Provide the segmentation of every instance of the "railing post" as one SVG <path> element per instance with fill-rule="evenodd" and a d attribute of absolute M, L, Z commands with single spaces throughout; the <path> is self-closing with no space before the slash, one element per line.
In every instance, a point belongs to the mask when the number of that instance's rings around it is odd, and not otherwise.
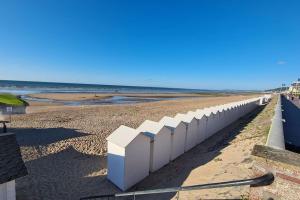
<path fill-rule="evenodd" d="M 178 191 L 177 194 L 177 200 L 179 200 L 179 195 L 180 191 Z"/>

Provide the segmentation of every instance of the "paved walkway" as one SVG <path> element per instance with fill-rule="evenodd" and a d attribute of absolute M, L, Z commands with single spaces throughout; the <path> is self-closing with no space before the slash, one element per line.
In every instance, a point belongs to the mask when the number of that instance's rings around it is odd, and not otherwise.
<path fill-rule="evenodd" d="M 284 97 L 282 100 L 283 108 L 283 118 L 284 118 L 286 122 L 284 124 L 284 130 L 286 146 L 287 149 L 293 151 L 300 153 L 300 100 L 298 99 L 293 100 L 295 101 L 288 100 Z"/>

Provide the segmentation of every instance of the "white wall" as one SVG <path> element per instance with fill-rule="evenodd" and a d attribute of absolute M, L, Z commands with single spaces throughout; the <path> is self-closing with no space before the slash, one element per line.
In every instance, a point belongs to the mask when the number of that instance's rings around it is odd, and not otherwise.
<path fill-rule="evenodd" d="M 197 138 L 198 124 L 196 119 L 194 119 L 188 124 L 187 128 L 186 141 L 185 147 L 185 151 L 187 151 L 194 147 L 195 145 L 196 147 L 197 142 Z"/>
<path fill-rule="evenodd" d="M 124 190 L 126 190 L 140 181 L 149 175 L 150 159 L 150 139 L 142 134 L 139 134 L 126 148 L 125 153 L 126 157 L 125 158 L 125 181 L 124 186 L 125 184 Z"/>
<path fill-rule="evenodd" d="M 125 149 L 115 144 L 108 141 L 108 153 L 107 157 L 108 167 L 108 173 L 107 178 L 111 181 L 122 190 L 125 190 L 125 165 Z"/>
<path fill-rule="evenodd" d="M 161 129 L 159 133 L 157 133 L 153 143 L 152 156 L 152 163 L 150 163 L 150 171 L 153 172 L 159 169 L 165 165 L 169 163 L 170 159 L 171 149 L 171 130 L 165 127 Z"/>
<path fill-rule="evenodd" d="M 198 124 L 197 139 L 198 143 L 197 141 L 198 144 L 204 141 L 207 137 L 206 132 L 206 127 L 207 119 L 204 115 L 202 118 L 198 120 Z"/>
<path fill-rule="evenodd" d="M 187 114 L 191 116 L 196 119 L 197 123 L 197 127 L 196 140 L 195 144 L 197 145 L 203 141 L 208 137 L 207 132 L 207 119 L 208 119 L 206 115 L 205 114 L 204 110 L 200 109 L 198 109 L 194 112 L 195 111 L 189 111 Z"/>
<path fill-rule="evenodd" d="M 12 180 L 12 181 L 2 184 L 0 184 L 0 200 L 14 200 L 16 199 L 15 184 L 15 180 Z"/>
<path fill-rule="evenodd" d="M 171 160 L 173 160 L 184 153 L 185 145 L 186 130 L 186 126 L 182 123 L 181 123 L 173 130 L 174 132 L 172 140 L 173 145 L 171 149 Z"/>
<path fill-rule="evenodd" d="M 213 135 L 213 127 L 214 123 L 213 125 L 214 117 L 212 113 L 210 114 L 205 115 L 207 116 L 207 123 L 206 128 L 207 134 L 206 132 L 207 138 L 208 138 Z"/>

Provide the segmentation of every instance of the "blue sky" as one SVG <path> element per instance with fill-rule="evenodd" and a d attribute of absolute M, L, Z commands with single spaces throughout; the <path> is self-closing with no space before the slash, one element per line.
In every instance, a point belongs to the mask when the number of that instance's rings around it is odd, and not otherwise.
<path fill-rule="evenodd" d="M 284 83 L 289 83 L 297 79 L 300 75 L 300 1 L 231 0 L 164 1 L 88 0 L 77 1 L 69 0 L 4 1 L 0 0 L 0 79 L 90 83 L 172 87 L 207 89 L 263 89 L 276 87 Z"/>

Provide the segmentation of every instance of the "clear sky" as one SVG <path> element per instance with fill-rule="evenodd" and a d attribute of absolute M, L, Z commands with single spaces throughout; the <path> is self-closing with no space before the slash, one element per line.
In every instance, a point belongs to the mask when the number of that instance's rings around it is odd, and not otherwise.
<path fill-rule="evenodd" d="M 44 0 L 28 1 L 0 0 L 0 79 L 11 80 L 23 80 L 111 84 L 151 86 L 173 87 L 207 89 L 263 89 L 276 87 L 284 83 L 288 83 L 300 77 L 300 1 L 254 0 L 194 0 L 145 1 L 107 0 L 84 0 L 80 1 L 72 0 Z"/>

